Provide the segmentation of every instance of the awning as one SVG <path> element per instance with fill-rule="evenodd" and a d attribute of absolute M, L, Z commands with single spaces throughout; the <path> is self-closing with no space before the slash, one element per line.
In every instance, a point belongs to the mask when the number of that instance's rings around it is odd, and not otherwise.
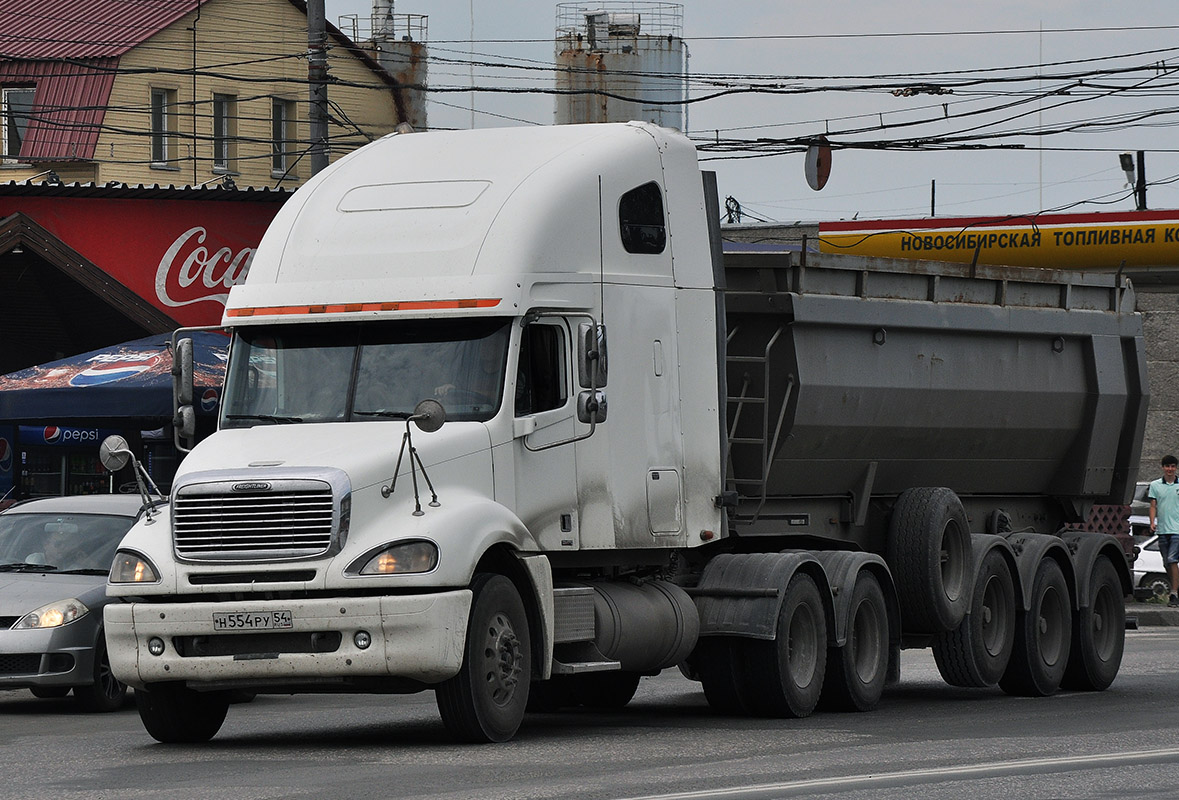
<path fill-rule="evenodd" d="M 137 421 L 156 425 L 173 417 L 170 335 L 156 335 L 0 376 L 0 422 Z M 227 356 L 228 337 L 217 333 L 197 332 L 192 335 L 194 346 L 195 407 L 198 414 L 213 415 L 218 409 Z"/>

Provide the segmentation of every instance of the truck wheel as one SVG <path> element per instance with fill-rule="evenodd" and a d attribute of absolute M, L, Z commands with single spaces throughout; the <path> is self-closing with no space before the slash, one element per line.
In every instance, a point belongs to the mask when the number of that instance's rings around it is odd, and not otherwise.
<path fill-rule="evenodd" d="M 1020 611 L 1016 616 L 1016 632 L 1012 654 L 1007 670 L 998 683 L 1007 694 L 1021 696 L 1047 696 L 1053 694 L 1060 686 L 1069 658 L 1071 632 L 1071 608 L 1067 583 L 1060 567 L 1053 558 L 1044 558 L 1038 566 L 1030 591 L 1031 603 L 1028 611 Z"/>
<path fill-rule="evenodd" d="M 528 622 L 524 606 L 516 587 L 509 579 L 501 575 L 478 574 L 472 585 L 474 597 L 470 614 L 463 663 L 458 674 L 436 687 L 436 700 L 444 724 L 453 737 L 469 742 L 501 742 L 510 739 L 520 727 L 527 706 L 531 673 L 531 654 Z"/>
<path fill-rule="evenodd" d="M 742 715 L 750 713 L 742 693 L 740 660 L 741 656 L 740 648 L 741 642 L 735 637 L 711 636 L 700 639 L 693 656 L 698 677 L 702 684 L 703 690 L 710 707 L 719 713 L 729 715 Z"/>
<path fill-rule="evenodd" d="M 144 689 L 136 689 L 134 696 L 141 720 L 148 733 L 160 743 L 195 743 L 208 741 L 218 732 L 226 716 L 229 702 L 224 692 L 197 692 L 179 684 L 156 684 Z"/>
<path fill-rule="evenodd" d="M 910 488 L 900 495 L 892 511 L 887 542 L 887 560 L 896 578 L 903 626 L 906 631 L 935 634 L 954 629 L 962 620 L 968 609 L 972 556 L 971 539 L 965 511 L 959 498 L 948 488 Z"/>
<path fill-rule="evenodd" d="M 1016 612 L 1014 584 L 1009 565 L 998 550 L 993 549 L 983 558 L 976 576 L 970 612 L 955 629 L 938 635 L 933 642 L 933 653 L 939 671 L 947 684 L 964 687 L 994 687 L 1006 670 L 1012 654 L 1016 627 Z"/>
<path fill-rule="evenodd" d="M 844 711 L 868 711 L 874 708 L 881 698 L 886 681 L 889 655 L 889 636 L 887 612 L 883 593 L 875 576 L 868 572 L 862 572 L 857 578 L 853 592 L 848 623 L 848 637 L 844 646 L 828 650 L 823 692 L 820 702 L 821 708 Z"/>
<path fill-rule="evenodd" d="M 1121 582 L 1115 568 L 1108 558 L 1100 556 L 1095 559 L 1090 577 L 1087 606 L 1074 615 L 1070 658 L 1062 683 L 1065 688 L 1078 690 L 1099 691 L 1106 689 L 1113 681 L 1119 670 L 1124 648 L 1125 634 L 1125 608 Z"/>
<path fill-rule="evenodd" d="M 788 583 L 778 617 L 775 641 L 751 640 L 745 642 L 746 665 L 744 673 L 747 696 L 757 699 L 748 710 L 760 716 L 789 717 L 799 718 L 809 716 L 815 708 L 821 695 L 827 659 L 827 639 L 826 616 L 821 595 L 813 579 L 805 573 L 797 572 Z"/>
<path fill-rule="evenodd" d="M 126 698 L 127 687 L 114 677 L 110 664 L 104 637 L 100 630 L 95 650 L 94 661 L 93 681 L 90 685 L 74 687 L 74 698 L 80 708 L 90 712 L 110 712 L 122 707 Z"/>

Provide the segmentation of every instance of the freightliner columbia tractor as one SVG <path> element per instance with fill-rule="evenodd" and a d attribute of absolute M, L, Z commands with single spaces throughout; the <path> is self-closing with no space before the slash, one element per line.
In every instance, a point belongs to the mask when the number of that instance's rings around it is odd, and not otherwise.
<path fill-rule="evenodd" d="M 1095 504 L 1123 504 L 1136 479 L 1148 392 L 1142 334 L 1131 285 L 1117 276 L 793 253 L 723 257 L 714 176 L 700 171 L 692 143 L 676 132 L 633 123 L 390 135 L 341 159 L 300 188 L 278 213 L 223 313 L 232 337 L 218 430 L 196 442 L 176 475 L 169 501 L 128 533 L 112 566 L 104 625 L 114 674 L 133 687 L 145 729 L 158 741 L 207 741 L 219 731 L 234 693 L 435 693 L 443 725 L 460 741 L 505 741 L 530 711 L 625 706 L 642 678 L 676 666 L 720 713 L 802 718 L 816 709 L 870 710 L 898 675 L 902 647 L 930 647 L 945 681 L 1030 696 L 1108 687 L 1123 655 L 1128 563 L 1115 537 L 1081 529 Z M 179 441 L 192 443 L 190 359 L 179 331 L 176 362 Z"/>

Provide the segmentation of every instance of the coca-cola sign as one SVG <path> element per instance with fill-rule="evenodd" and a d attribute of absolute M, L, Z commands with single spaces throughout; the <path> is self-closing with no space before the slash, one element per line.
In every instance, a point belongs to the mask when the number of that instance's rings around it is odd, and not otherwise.
<path fill-rule="evenodd" d="M 184 326 L 219 325 L 230 287 L 243 281 L 259 241 L 287 195 L 252 195 L 250 200 L 135 199 L 136 190 L 127 190 L 126 198 L 71 196 L 36 197 L 0 195 L 0 219 L 17 212 L 24 214 L 130 290 Z"/>
<path fill-rule="evenodd" d="M 208 231 L 201 225 L 185 230 L 166 250 L 157 268 L 155 280 L 156 298 L 167 307 L 175 308 L 210 300 L 225 304 L 230 286 L 243 282 L 256 247 L 243 247 L 236 251 L 227 245 L 217 247 L 206 243 L 210 238 Z"/>

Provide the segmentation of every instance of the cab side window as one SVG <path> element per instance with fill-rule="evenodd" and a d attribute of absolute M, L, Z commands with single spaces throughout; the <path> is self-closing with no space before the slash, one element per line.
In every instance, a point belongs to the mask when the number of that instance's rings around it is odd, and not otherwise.
<path fill-rule="evenodd" d="M 563 328 L 556 325 L 536 323 L 526 327 L 522 335 L 516 387 L 515 412 L 517 416 L 524 416 L 564 406 L 568 398 L 565 338 Z"/>
<path fill-rule="evenodd" d="M 638 254 L 658 254 L 664 251 L 666 243 L 666 231 L 661 190 L 657 183 L 650 182 L 624 193 L 619 203 L 620 236 L 626 252 Z"/>

